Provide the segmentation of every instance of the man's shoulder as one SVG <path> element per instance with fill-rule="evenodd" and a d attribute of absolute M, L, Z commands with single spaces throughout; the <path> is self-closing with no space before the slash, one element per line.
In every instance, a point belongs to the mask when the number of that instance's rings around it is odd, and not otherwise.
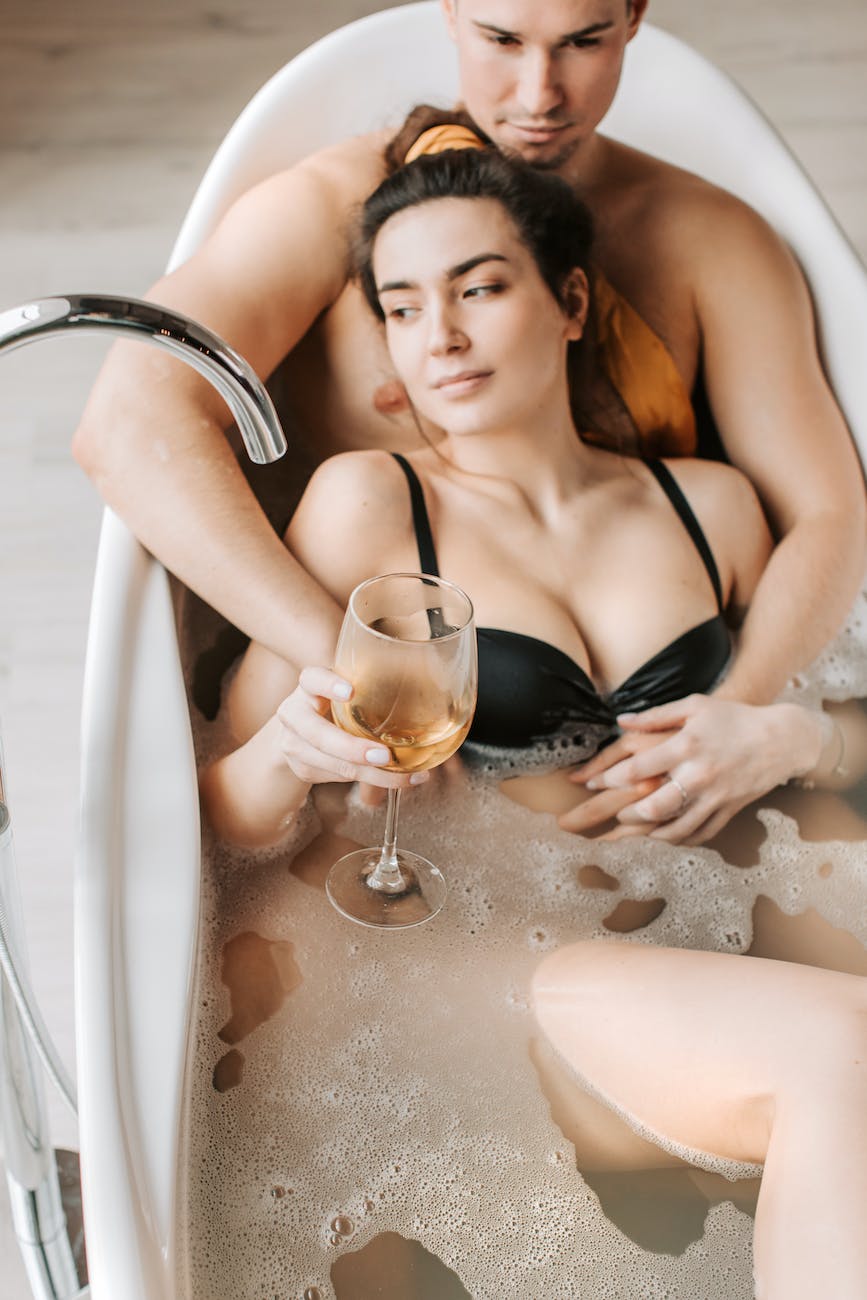
<path fill-rule="evenodd" d="M 621 191 L 627 201 L 630 221 L 643 225 L 648 234 L 659 234 L 681 244 L 684 239 L 710 243 L 719 233 L 735 241 L 769 237 L 776 238 L 766 220 L 747 203 L 726 189 L 686 169 L 625 145 L 613 144 L 616 166 L 611 173 L 619 179 Z"/>
<path fill-rule="evenodd" d="M 290 193 L 300 185 L 319 191 L 324 198 L 341 207 L 358 203 L 372 191 L 385 175 L 384 149 L 389 136 L 389 132 L 379 132 L 347 138 L 317 150 L 264 180 L 257 188 L 262 196 Z"/>

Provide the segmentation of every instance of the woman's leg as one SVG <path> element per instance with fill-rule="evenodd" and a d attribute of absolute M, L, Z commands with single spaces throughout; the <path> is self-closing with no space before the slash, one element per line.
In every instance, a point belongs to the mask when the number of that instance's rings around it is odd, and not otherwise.
<path fill-rule="evenodd" d="M 837 1300 L 862 1300 L 867 1293 L 867 1239 L 862 1229 L 867 1200 L 867 983 L 858 977 L 767 960 L 624 944 L 587 942 L 562 949 L 543 960 L 534 979 L 535 1015 L 550 1041 L 570 1065 L 606 1097 L 652 1131 L 682 1146 L 740 1161 L 765 1162 L 756 1222 L 755 1243 L 757 1294 L 763 1300 L 812 1300 L 825 1294 Z"/>

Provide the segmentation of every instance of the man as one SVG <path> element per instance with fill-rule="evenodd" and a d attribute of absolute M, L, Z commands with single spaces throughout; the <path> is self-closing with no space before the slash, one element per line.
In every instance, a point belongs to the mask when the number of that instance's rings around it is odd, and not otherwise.
<path fill-rule="evenodd" d="M 700 375 L 727 455 L 755 483 L 779 542 L 746 619 L 737 657 L 718 695 L 657 720 L 678 730 L 658 748 L 672 779 L 633 810 L 653 821 L 671 819 L 671 838 L 705 833 L 746 800 L 737 748 L 718 753 L 720 732 L 743 720 L 734 703 L 768 702 L 832 635 L 850 606 L 863 570 L 864 504 L 860 466 L 816 357 L 809 297 L 793 258 L 764 222 L 737 200 L 685 173 L 606 139 L 595 131 L 616 90 L 625 48 L 640 24 L 648 0 L 443 0 L 445 19 L 458 48 L 464 104 L 494 143 L 560 175 L 579 189 L 597 219 L 597 259 L 607 280 L 658 338 L 687 393 Z M 208 323 L 267 377 L 286 356 L 295 414 L 317 459 L 348 446 L 411 446 L 416 432 L 393 384 L 382 340 L 355 287 L 346 283 L 348 214 L 383 176 L 382 136 L 350 140 L 268 180 L 240 199 L 199 254 L 152 289 L 153 299 Z M 200 378 L 153 353 L 120 344 L 111 355 L 76 434 L 74 452 L 108 501 L 163 563 L 246 632 L 297 664 L 329 661 L 340 612 L 291 559 L 249 490 L 222 433 L 229 419 L 221 400 Z M 653 775 L 654 760 L 643 753 L 640 774 Z"/>

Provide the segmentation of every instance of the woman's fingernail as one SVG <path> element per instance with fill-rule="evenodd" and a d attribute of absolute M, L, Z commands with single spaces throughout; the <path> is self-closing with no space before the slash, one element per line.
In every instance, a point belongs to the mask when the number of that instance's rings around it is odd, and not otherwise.
<path fill-rule="evenodd" d="M 389 751 L 383 747 L 374 747 L 365 752 L 365 761 L 372 765 L 381 765 L 387 763 L 391 757 Z"/>
<path fill-rule="evenodd" d="M 616 722 L 626 721 L 630 721 L 634 719 L 639 715 L 635 712 L 624 712 L 616 716 Z"/>
<path fill-rule="evenodd" d="M 585 787 L 590 790 L 595 791 L 604 788 L 601 781 L 597 778 L 592 778 L 585 782 Z"/>
<path fill-rule="evenodd" d="M 343 682 L 337 682 L 332 689 L 332 696 L 341 700 L 348 700 L 352 693 L 352 687 L 349 683 Z"/>
<path fill-rule="evenodd" d="M 414 785 L 416 786 L 424 783 L 430 778 L 430 772 L 426 771 L 421 771 L 411 774 L 410 779 L 410 785 Z"/>

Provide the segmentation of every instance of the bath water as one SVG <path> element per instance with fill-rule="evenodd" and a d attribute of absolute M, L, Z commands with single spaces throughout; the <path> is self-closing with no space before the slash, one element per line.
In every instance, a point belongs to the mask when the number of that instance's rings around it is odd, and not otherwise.
<path fill-rule="evenodd" d="M 286 843 L 270 853 L 246 856 L 206 839 L 197 1020 L 191 1049 L 181 1206 L 181 1294 L 211 1300 L 368 1300 L 490 1300 L 494 1297 L 747 1300 L 752 1294 L 751 1234 L 758 1170 L 665 1143 L 588 1091 L 543 1039 L 529 1008 L 529 982 L 542 954 L 587 937 L 786 957 L 867 972 L 867 824 L 855 799 L 785 790 L 748 813 L 716 849 L 690 849 L 638 840 L 602 845 L 560 832 L 534 772 L 510 786 L 501 765 L 452 763 L 403 801 L 400 841 L 440 865 L 450 888 L 444 913 L 420 929 L 386 934 L 353 925 L 330 908 L 323 890 L 328 867 L 348 848 L 377 842 L 383 815 L 340 787 L 320 787 Z M 843 634 L 792 691 L 811 701 L 867 695 L 863 596 Z M 220 742 L 215 730 L 200 725 L 200 751 Z"/>

